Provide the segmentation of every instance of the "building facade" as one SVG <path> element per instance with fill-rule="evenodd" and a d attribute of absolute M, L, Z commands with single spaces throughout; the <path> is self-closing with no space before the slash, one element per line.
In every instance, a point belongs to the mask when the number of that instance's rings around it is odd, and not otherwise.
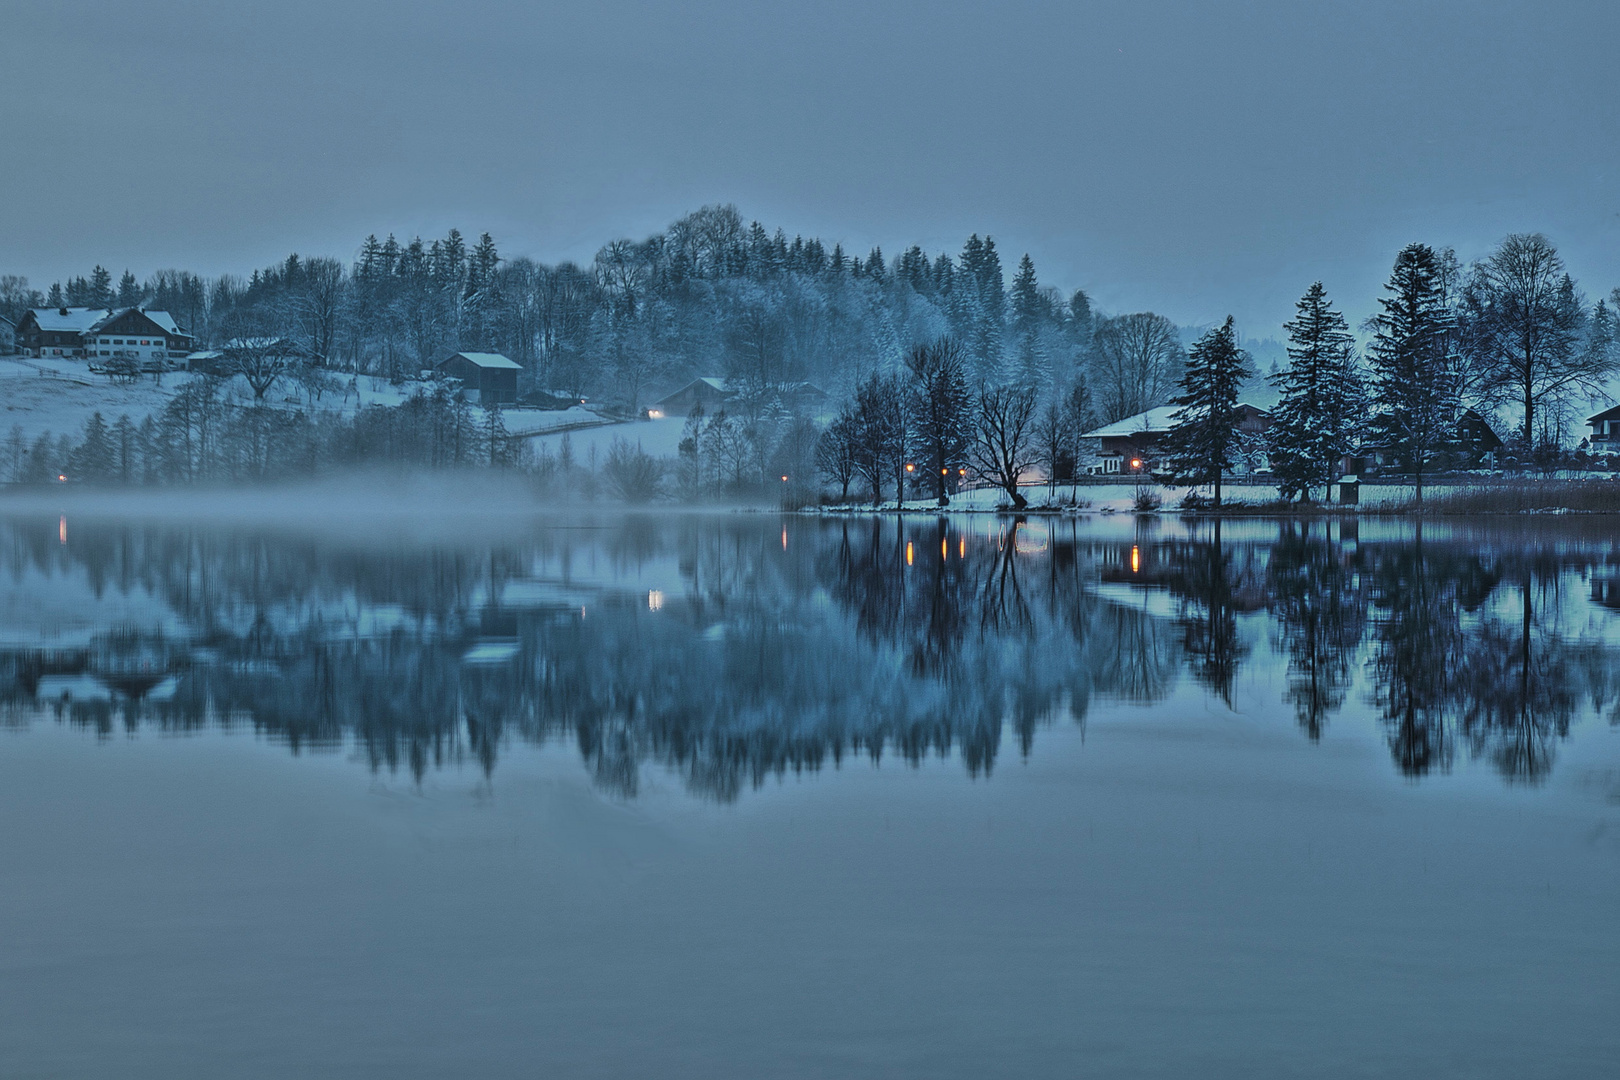
<path fill-rule="evenodd" d="M 461 382 L 461 392 L 466 400 L 480 405 L 501 404 L 515 404 L 517 399 L 517 375 L 522 370 L 520 365 L 501 354 L 476 352 L 458 352 L 435 366 L 440 374 L 457 379 Z"/>
<path fill-rule="evenodd" d="M 193 348 L 193 340 L 167 312 L 149 311 L 136 307 L 107 311 L 100 308 L 31 308 L 16 329 L 17 347 L 26 355 L 37 358 L 72 357 L 89 359 L 125 357 L 137 360 L 146 368 L 161 367 L 182 360 Z"/>
<path fill-rule="evenodd" d="M 1090 442 L 1098 461 L 1088 471 L 1102 475 L 1134 475 L 1151 474 L 1166 454 L 1166 438 L 1175 426 L 1180 407 L 1168 404 L 1085 433 L 1081 438 Z M 1238 403 L 1238 431 L 1245 441 L 1258 446 L 1260 436 L 1270 427 L 1271 417 L 1269 412 L 1249 403 Z M 1261 455 L 1252 461 L 1245 458 L 1234 468 L 1237 475 L 1264 470 L 1269 466 Z"/>

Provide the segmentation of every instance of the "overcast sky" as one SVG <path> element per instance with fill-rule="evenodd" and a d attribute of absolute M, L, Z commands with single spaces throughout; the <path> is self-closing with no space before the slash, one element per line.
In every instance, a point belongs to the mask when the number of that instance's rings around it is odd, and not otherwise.
<path fill-rule="evenodd" d="M 586 261 L 606 239 L 645 236 L 705 202 L 735 202 L 748 219 L 893 255 L 911 242 L 956 253 L 970 231 L 995 235 L 1008 270 L 1028 250 L 1044 283 L 1086 288 L 1106 311 L 1154 309 L 1189 324 L 1235 314 L 1250 337 L 1271 335 L 1315 277 L 1356 317 L 1367 312 L 1398 246 L 1421 239 L 1475 258 L 1508 231 L 1547 232 L 1592 296 L 1620 283 L 1620 2 L 1559 2 L 985 3 L 816 0 L 810 3 L 457 2 L 9 0 L 0 34 L 0 270 L 26 274 L 38 288 L 102 262 L 116 274 L 172 267 L 243 273 L 293 252 L 351 257 L 366 234 L 494 233 L 503 254 Z"/>

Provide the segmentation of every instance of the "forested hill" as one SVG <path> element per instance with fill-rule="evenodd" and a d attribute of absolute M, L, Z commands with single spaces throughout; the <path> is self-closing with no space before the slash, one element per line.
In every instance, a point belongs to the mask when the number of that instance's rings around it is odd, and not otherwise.
<path fill-rule="evenodd" d="M 965 345 L 980 378 L 1034 385 L 1067 381 L 1099 329 L 1084 292 L 1065 295 L 1040 283 L 1027 256 L 1008 271 L 992 238 L 974 235 L 955 256 L 912 248 L 890 258 L 878 248 L 863 254 L 746 222 L 734 206 L 709 206 L 686 216 L 647 240 L 609 242 L 588 266 L 502 257 L 488 233 L 471 243 L 455 230 L 441 240 L 366 237 L 350 265 L 331 257 L 293 257 L 251 276 L 208 279 L 184 270 L 161 271 L 143 283 L 127 272 L 118 284 L 104 268 L 38 293 L 13 277 L 0 302 L 17 311 L 41 304 L 107 306 L 142 304 L 170 312 L 204 344 L 257 335 L 294 336 L 333 365 L 391 376 L 412 374 L 458 348 L 504 352 L 523 366 L 525 384 L 641 407 L 652 395 L 701 376 L 725 376 L 755 386 L 810 380 L 838 396 L 872 371 L 897 367 L 912 344 L 951 333 Z M 1177 336 L 1168 321 L 1154 320 L 1160 346 Z"/>

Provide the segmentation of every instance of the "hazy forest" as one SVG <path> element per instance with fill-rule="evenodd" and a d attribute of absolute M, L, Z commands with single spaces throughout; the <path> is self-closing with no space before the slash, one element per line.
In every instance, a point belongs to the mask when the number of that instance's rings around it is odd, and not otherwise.
<path fill-rule="evenodd" d="M 15 431 L 4 447 L 11 478 L 163 483 L 305 475 L 350 462 L 559 468 L 509 438 L 499 410 L 471 410 L 445 383 L 423 377 L 455 350 L 500 352 L 520 364 L 519 394 L 585 399 L 611 419 L 638 418 L 657 397 L 698 377 L 723 377 L 734 394 L 723 412 L 694 419 L 674 460 L 625 446 L 601 466 L 607 489 L 628 498 L 769 491 L 777 474 L 820 479 L 810 497 L 880 498 L 905 486 L 907 464 L 933 478 L 920 489 L 943 500 L 962 483 L 1003 487 L 1016 503 L 1019 477 L 1069 478 L 1084 468 L 1083 432 L 1171 403 L 1182 417 L 1163 478 L 1216 484 L 1242 454 L 1264 451 L 1283 495 L 1308 497 L 1330 479 L 1338 459 L 1372 437 L 1393 448 L 1416 478 L 1442 467 L 1463 413 L 1484 415 L 1506 441 L 1505 464 L 1571 465 L 1586 408 L 1604 398 L 1617 361 L 1612 311 L 1620 296 L 1591 300 L 1569 276 L 1552 244 L 1538 234 L 1516 234 L 1469 267 L 1448 249 L 1412 244 L 1398 254 L 1376 317 L 1352 328 L 1319 283 L 1305 282 L 1286 345 L 1255 361 L 1236 327 L 1184 328 L 1154 312 L 1098 313 L 1085 293 L 1044 285 L 1026 254 L 1008 274 L 993 239 L 971 235 L 959 253 L 855 253 L 745 221 L 734 206 L 707 206 L 641 242 L 612 241 L 586 267 L 503 257 L 490 234 L 432 240 L 366 237 L 353 260 L 295 255 L 243 278 L 172 270 L 116 280 L 105 267 L 39 291 L 18 275 L 0 279 L 0 312 L 15 320 L 31 306 L 147 307 L 170 312 L 202 348 L 234 341 L 296 341 L 296 356 L 257 372 L 252 401 L 228 403 L 217 377 L 187 381 L 159 416 L 94 417 L 84 430 L 24 442 Z M 358 374 L 381 377 L 409 390 L 401 404 L 350 412 L 316 407 Z M 1275 409 L 1265 446 L 1242 447 L 1230 420 L 1238 396 L 1260 392 Z M 790 391 L 809 382 L 829 396 L 808 407 Z M 295 409 L 267 391 L 279 381 L 301 390 Z"/>

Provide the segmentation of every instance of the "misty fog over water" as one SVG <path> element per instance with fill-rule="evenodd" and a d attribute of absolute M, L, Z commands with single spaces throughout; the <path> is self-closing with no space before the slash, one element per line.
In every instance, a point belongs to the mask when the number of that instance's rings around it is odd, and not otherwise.
<path fill-rule="evenodd" d="M 1620 551 L 1603 526 L 1366 521 L 616 514 L 530 520 L 458 509 L 427 531 L 328 522 L 20 512 L 0 521 L 0 800 L 5 816 L 0 1056 L 25 1076 L 1036 1075 L 1589 1075 L 1616 1054 L 1617 953 L 1606 927 L 1620 880 L 1620 765 L 1616 761 Z"/>

